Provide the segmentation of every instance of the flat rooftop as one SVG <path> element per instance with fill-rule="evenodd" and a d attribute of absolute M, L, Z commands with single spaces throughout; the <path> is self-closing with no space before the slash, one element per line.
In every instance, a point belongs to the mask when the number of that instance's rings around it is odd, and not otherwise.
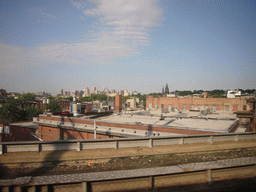
<path fill-rule="evenodd" d="M 157 126 L 168 128 L 178 128 L 196 130 L 201 131 L 218 132 L 223 133 L 227 133 L 229 132 L 229 128 L 233 126 L 237 121 L 237 119 L 233 119 L 223 118 L 224 119 L 213 117 L 215 118 L 209 118 L 209 116 L 207 116 L 201 117 L 196 115 L 190 116 L 179 113 L 174 114 L 177 116 L 166 116 L 164 113 L 163 116 L 166 117 L 162 120 L 160 120 L 160 116 L 138 115 L 137 116 L 135 112 L 134 114 L 123 114 L 119 115 L 115 114 L 107 117 L 104 117 L 100 118 L 100 121 L 116 123 L 127 124 L 139 124 Z"/>

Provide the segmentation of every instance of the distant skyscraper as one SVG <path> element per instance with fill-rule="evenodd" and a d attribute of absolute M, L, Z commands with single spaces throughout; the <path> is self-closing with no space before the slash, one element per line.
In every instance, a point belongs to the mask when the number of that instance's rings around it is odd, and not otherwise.
<path fill-rule="evenodd" d="M 129 96 L 129 93 L 125 88 L 124 92 L 124 96 Z"/>
<path fill-rule="evenodd" d="M 90 91 L 88 87 L 82 91 L 84 91 L 83 97 L 87 97 L 90 96 Z"/>
<path fill-rule="evenodd" d="M 79 96 L 79 91 L 77 90 L 73 90 L 72 95 L 75 96 Z"/>
<path fill-rule="evenodd" d="M 92 87 L 91 90 L 91 94 L 96 94 L 96 87 Z"/>
<path fill-rule="evenodd" d="M 59 89 L 59 94 L 62 95 L 63 95 L 63 89 Z"/>
<path fill-rule="evenodd" d="M 65 96 L 69 97 L 70 95 L 70 91 L 65 91 Z"/>

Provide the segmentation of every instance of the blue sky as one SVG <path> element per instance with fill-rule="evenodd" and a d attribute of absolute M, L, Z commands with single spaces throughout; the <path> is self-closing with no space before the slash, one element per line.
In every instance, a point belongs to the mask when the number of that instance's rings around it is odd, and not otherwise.
<path fill-rule="evenodd" d="M 54 1 L 40 0 L 18 0 L 1 0 L 0 5 L 0 27 L 1 31 L 0 40 L 0 87 L 8 91 L 25 92 L 36 92 L 40 90 L 57 94 L 60 88 L 68 91 L 79 90 L 94 86 L 100 91 L 104 85 L 110 90 L 115 89 L 126 89 L 130 91 L 136 90 L 143 93 L 160 92 L 164 84 L 168 83 L 170 91 L 179 90 L 192 90 L 233 89 L 237 88 L 250 89 L 256 88 L 256 0 L 250 0 L 149 0 L 58 0 Z"/>

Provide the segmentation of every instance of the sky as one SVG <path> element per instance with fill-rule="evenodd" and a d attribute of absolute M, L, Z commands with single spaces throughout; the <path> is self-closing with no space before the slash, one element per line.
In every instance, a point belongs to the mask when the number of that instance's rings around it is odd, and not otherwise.
<path fill-rule="evenodd" d="M 161 92 L 164 85 L 168 83 L 170 91 L 182 90 L 245 89 L 256 89 L 256 0 L 117 0 L 56 0 L 52 1 L 44 0 L 0 0 L 0 89 L 5 89 L 9 92 L 20 92 L 20 93 L 44 91 L 57 95 L 60 89 L 66 91 L 81 90 L 95 86 L 98 90 L 102 90 L 104 85 L 109 90 L 127 89 L 129 91 L 137 91 L 142 93 Z"/>

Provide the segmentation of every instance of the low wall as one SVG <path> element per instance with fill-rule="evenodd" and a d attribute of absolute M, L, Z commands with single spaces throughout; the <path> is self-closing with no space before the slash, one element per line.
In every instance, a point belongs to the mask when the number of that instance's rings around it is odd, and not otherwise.
<path fill-rule="evenodd" d="M 150 147 L 165 145 L 175 145 L 179 144 L 181 145 L 195 143 L 211 143 L 227 141 L 256 140 L 256 133 L 242 133 L 238 134 L 231 134 L 197 135 L 190 136 L 170 137 L 161 137 L 139 138 L 126 138 L 108 139 L 84 140 L 50 141 L 46 141 L 42 142 L 38 141 L 32 142 L 0 142 L 0 154 L 11 152 L 38 151 L 36 152 L 44 151 L 67 150 L 75 150 L 80 151 L 86 149 L 91 149 L 114 148 L 139 147 Z"/>

